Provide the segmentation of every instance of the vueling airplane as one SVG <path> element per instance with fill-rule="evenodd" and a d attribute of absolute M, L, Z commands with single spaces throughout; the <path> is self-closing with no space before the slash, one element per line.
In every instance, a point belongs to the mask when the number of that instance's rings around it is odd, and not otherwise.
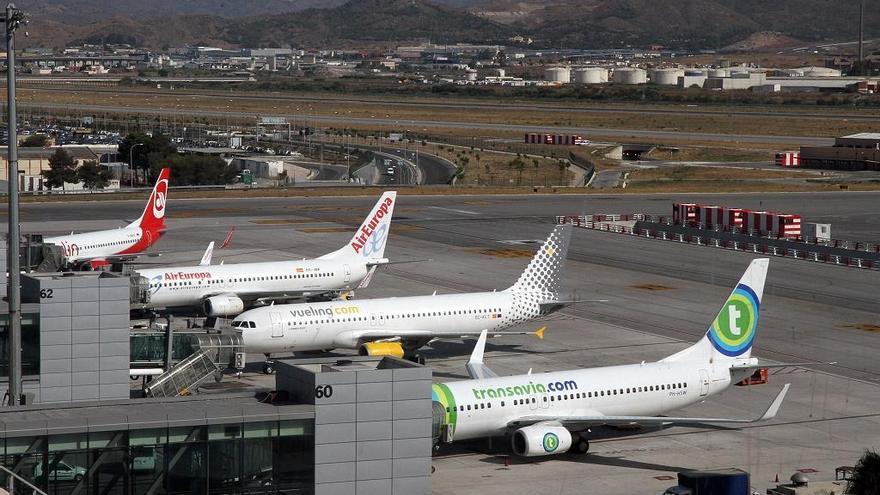
<path fill-rule="evenodd" d="M 486 332 L 481 334 L 467 367 L 471 380 L 433 384 L 434 424 L 441 431 L 440 442 L 449 442 L 483 437 L 509 435 L 514 454 L 529 457 L 564 453 L 574 446 L 575 452 L 586 453 L 589 449 L 589 428 L 604 425 L 639 425 L 660 426 L 675 424 L 747 423 L 772 419 L 776 415 L 790 385 L 785 385 L 765 412 L 756 419 L 672 417 L 658 415 L 702 401 L 751 375 L 756 368 L 788 366 L 759 364 L 757 359 L 750 356 L 757 329 L 759 310 L 769 259 L 755 259 L 751 264 L 718 313 L 702 340 L 690 347 L 657 362 L 546 373 L 499 377 L 482 363 Z"/>
<path fill-rule="evenodd" d="M 200 307 L 208 317 L 232 316 L 240 313 L 248 306 L 258 303 L 283 299 L 317 296 L 366 286 L 377 266 L 391 263 L 384 255 L 396 199 L 396 191 L 388 191 L 383 194 L 348 243 L 340 249 L 315 259 L 306 260 L 210 265 L 211 244 L 199 265 L 190 266 L 144 269 L 137 272 L 149 281 L 150 299 L 141 309 L 170 309 Z"/>
<path fill-rule="evenodd" d="M 315 351 L 339 348 L 358 349 L 363 355 L 391 355 L 417 360 L 416 350 L 435 338 L 457 338 L 467 335 L 477 336 L 485 329 L 491 334 L 500 334 L 501 330 L 529 321 L 553 311 L 565 304 L 559 297 L 560 276 L 571 233 L 571 225 L 562 225 L 555 228 L 514 285 L 502 291 L 343 301 L 308 304 L 279 305 L 257 308 L 243 313 L 233 320 L 232 326 L 241 331 L 246 352 L 264 353 L 268 359 L 263 371 L 271 372 L 270 354 L 295 351 Z M 540 339 L 544 328 L 534 332 L 507 332 L 516 334 L 535 333 Z"/>
<path fill-rule="evenodd" d="M 62 246 L 66 262 L 77 267 L 99 268 L 115 261 L 131 260 L 158 241 L 165 228 L 164 221 L 169 188 L 170 168 L 162 169 L 144 210 L 140 218 L 123 228 L 44 238 L 44 242 Z"/>

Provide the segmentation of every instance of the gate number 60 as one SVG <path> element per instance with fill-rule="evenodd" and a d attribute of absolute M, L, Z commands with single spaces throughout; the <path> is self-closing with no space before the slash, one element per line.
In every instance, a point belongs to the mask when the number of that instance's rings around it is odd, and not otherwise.
<path fill-rule="evenodd" d="M 319 399 L 324 398 L 329 398 L 333 395 L 333 390 L 331 385 L 327 385 L 321 386 L 320 385 L 315 387 L 315 397 Z"/>

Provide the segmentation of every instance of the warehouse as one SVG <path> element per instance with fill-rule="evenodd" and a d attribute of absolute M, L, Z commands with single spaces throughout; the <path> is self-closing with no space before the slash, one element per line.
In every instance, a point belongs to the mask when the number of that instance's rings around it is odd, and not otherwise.
<path fill-rule="evenodd" d="M 880 133 L 859 133 L 836 138 L 834 145 L 829 147 L 802 147 L 800 151 L 800 166 L 804 168 L 857 171 L 862 170 L 869 170 L 876 171 L 880 170 Z"/>

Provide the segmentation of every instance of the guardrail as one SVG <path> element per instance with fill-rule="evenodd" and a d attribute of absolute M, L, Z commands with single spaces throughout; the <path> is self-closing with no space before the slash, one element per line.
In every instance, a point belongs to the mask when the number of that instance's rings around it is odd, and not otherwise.
<path fill-rule="evenodd" d="M 684 226 L 652 222 L 653 216 L 641 214 L 621 215 L 555 216 L 555 224 L 569 223 L 582 228 L 697 245 L 790 258 L 856 268 L 880 270 L 880 253 L 876 249 L 876 245 L 868 243 L 856 243 L 864 249 L 853 249 L 831 245 L 811 243 L 782 238 L 759 237 L 741 233 L 700 229 Z M 623 221 L 635 221 L 632 226 L 615 223 Z"/>
<path fill-rule="evenodd" d="M 48 495 L 44 491 L 35 486 L 26 479 L 15 473 L 4 466 L 0 465 L 0 470 L 1 470 L 11 477 L 6 484 L 7 492 L 11 495 L 13 495 L 18 492 L 15 487 L 15 483 L 21 483 L 32 490 L 33 493 L 41 495 Z"/>

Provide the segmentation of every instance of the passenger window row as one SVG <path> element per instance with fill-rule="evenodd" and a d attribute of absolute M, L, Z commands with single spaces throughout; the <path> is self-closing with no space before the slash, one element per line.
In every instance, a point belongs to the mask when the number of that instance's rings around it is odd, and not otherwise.
<path fill-rule="evenodd" d="M 336 274 L 332 272 L 326 273 L 300 274 L 256 277 L 247 277 L 228 279 L 207 279 L 200 281 L 183 281 L 159 283 L 159 282 L 150 284 L 150 288 L 159 287 L 179 287 L 190 286 L 215 285 L 227 283 L 237 283 L 261 281 L 269 281 L 308 278 L 318 278 L 331 277 Z"/>
<path fill-rule="evenodd" d="M 686 382 L 677 383 L 624 388 L 590 392 L 580 392 L 568 394 L 546 395 L 542 397 L 543 402 L 551 402 L 580 399 L 637 393 L 658 391 L 684 389 L 688 387 Z M 491 408 L 492 402 L 473 404 L 473 410 L 470 404 L 458 406 L 460 412 L 467 411 Z M 512 399 L 512 406 L 531 404 L 537 404 L 537 397 L 531 397 L 523 399 Z M 505 400 L 500 400 L 500 407 L 505 407 Z M 452 412 L 452 408 L 447 406 L 447 413 Z"/>

